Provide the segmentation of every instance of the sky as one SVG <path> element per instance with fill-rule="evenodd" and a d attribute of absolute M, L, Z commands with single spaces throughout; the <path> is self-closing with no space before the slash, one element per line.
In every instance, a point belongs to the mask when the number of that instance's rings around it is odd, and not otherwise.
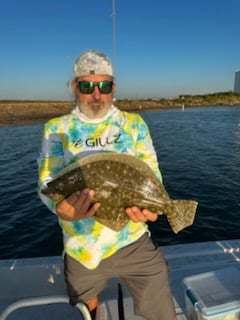
<path fill-rule="evenodd" d="M 81 0 L 0 0 L 0 99 L 51 100 L 72 100 L 73 98 L 69 84 L 72 78 L 72 67 L 78 55 L 89 49 L 101 50 L 113 60 L 117 88 L 115 96 L 120 99 L 125 98 L 135 99 L 148 98 L 174 98 L 186 94 L 203 94 L 233 90 L 235 71 L 240 70 L 240 0 Z"/>

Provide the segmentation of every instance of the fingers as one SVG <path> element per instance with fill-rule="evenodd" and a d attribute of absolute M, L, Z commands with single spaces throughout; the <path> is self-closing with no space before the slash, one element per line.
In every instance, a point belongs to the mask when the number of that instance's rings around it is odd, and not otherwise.
<path fill-rule="evenodd" d="M 85 189 L 82 192 L 78 191 L 73 194 L 73 199 L 71 199 L 69 200 L 74 202 L 72 203 L 74 206 L 74 207 L 77 212 L 81 211 L 82 212 L 87 213 L 87 212 L 90 207 L 91 206 L 94 195 L 94 191 L 93 190 Z"/>
<path fill-rule="evenodd" d="M 158 214 L 150 211 L 146 209 L 142 210 L 141 211 L 138 207 L 134 206 L 126 209 L 126 212 L 131 220 L 134 222 L 144 222 L 151 221 L 153 222 L 157 220 L 158 216 Z"/>
<path fill-rule="evenodd" d="M 58 215 L 62 218 L 68 220 L 77 220 L 93 216 L 98 208 L 100 207 L 100 203 L 98 203 L 92 204 L 93 199 L 94 195 L 94 190 L 85 189 L 84 190 L 75 192 L 66 199 L 61 202 L 61 203 L 57 205 L 56 210 Z"/>
<path fill-rule="evenodd" d="M 91 217 L 95 214 L 97 210 L 101 205 L 100 203 L 95 203 L 91 205 L 91 206 L 85 215 L 85 217 Z"/>

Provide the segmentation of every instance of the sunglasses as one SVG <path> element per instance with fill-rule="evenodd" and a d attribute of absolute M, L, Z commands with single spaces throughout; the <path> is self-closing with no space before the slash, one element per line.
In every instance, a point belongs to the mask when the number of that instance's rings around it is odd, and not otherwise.
<path fill-rule="evenodd" d="M 86 81 L 82 81 L 78 82 L 79 91 L 83 94 L 92 94 L 96 86 L 97 86 L 100 93 L 103 94 L 108 94 L 112 92 L 113 82 L 114 81 L 102 81 L 98 82 Z"/>

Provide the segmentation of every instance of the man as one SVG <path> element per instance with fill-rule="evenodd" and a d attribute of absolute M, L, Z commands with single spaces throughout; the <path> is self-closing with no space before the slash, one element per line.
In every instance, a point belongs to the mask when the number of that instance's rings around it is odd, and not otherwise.
<path fill-rule="evenodd" d="M 86 304 L 94 320 L 99 294 L 104 288 L 108 279 L 117 275 L 123 280 L 133 297 L 135 313 L 149 320 L 175 320 L 175 313 L 168 281 L 167 269 L 164 257 L 158 247 L 154 245 L 150 238 L 146 221 L 157 221 L 157 213 L 146 210 L 141 210 L 136 206 L 126 209 L 126 213 L 130 219 L 129 223 L 121 230 L 116 232 L 102 225 L 92 218 L 101 204 L 92 202 L 94 194 L 94 190 L 85 189 L 74 193 L 57 205 L 40 194 L 41 198 L 48 208 L 57 214 L 63 233 L 65 256 L 64 261 L 67 290 L 72 304 L 76 304 L 81 301 Z M 73 66 L 74 78 L 71 85 L 76 99 L 76 106 L 70 114 L 53 119 L 46 123 L 43 136 L 42 151 L 39 161 L 39 190 L 62 169 L 78 158 L 93 152 L 111 151 L 122 153 L 132 154 L 146 162 L 161 180 L 161 176 L 158 166 L 157 158 L 147 126 L 139 115 L 121 111 L 112 104 L 115 86 L 113 70 L 111 62 L 105 54 L 94 50 L 90 50 L 80 55 Z"/>

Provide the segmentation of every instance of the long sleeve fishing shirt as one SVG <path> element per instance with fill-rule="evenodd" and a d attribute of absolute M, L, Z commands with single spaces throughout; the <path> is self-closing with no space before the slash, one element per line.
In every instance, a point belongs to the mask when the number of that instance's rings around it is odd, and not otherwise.
<path fill-rule="evenodd" d="M 56 204 L 48 198 L 40 193 L 40 189 L 64 168 L 78 158 L 83 157 L 92 152 L 109 151 L 133 155 L 145 161 L 152 169 L 158 178 L 162 180 L 161 174 L 159 170 L 157 158 L 150 135 L 148 127 L 140 115 L 121 111 L 113 105 L 103 119 L 89 120 L 81 113 L 77 107 L 69 114 L 49 120 L 44 127 L 41 153 L 38 160 L 39 168 L 39 194 L 41 199 L 51 211 L 55 212 Z M 130 220 L 124 228 L 116 232 L 98 222 L 93 218 L 86 218 L 75 221 L 67 221 L 59 217 L 59 222 L 63 233 L 64 249 L 66 253 L 89 269 L 93 269 L 97 267 L 101 260 L 110 256 L 120 249 L 135 241 L 148 231 L 146 223 L 135 223 Z"/>

